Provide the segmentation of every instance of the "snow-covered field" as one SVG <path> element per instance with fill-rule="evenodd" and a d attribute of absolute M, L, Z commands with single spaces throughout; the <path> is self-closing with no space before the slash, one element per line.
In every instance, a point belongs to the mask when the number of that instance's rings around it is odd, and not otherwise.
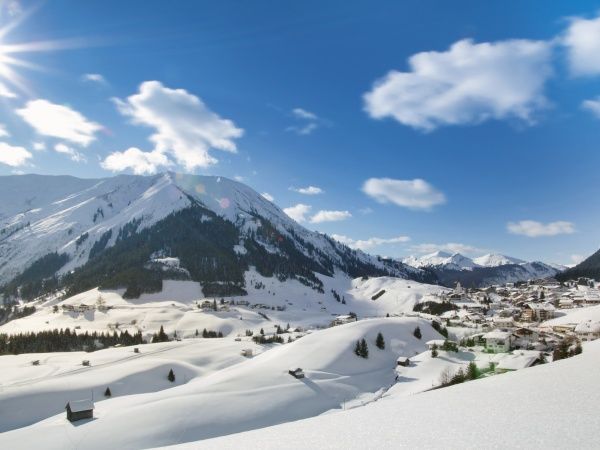
<path fill-rule="evenodd" d="M 179 445 L 171 449 L 233 449 L 246 448 L 277 449 L 284 443 L 287 448 L 319 448 L 362 449 L 366 448 L 463 449 L 495 448 L 502 449 L 598 449 L 597 431 L 600 426 L 600 416 L 594 413 L 600 401 L 600 391 L 596 385 L 600 374 L 600 342 L 593 342 L 584 346 L 583 354 L 553 363 L 408 397 L 396 396 L 391 392 L 380 401 L 364 407 L 210 440 Z"/>
<path fill-rule="evenodd" d="M 180 337 L 191 337 L 205 329 L 219 331 L 226 335 L 245 333 L 245 329 L 272 331 L 276 324 L 306 327 L 327 326 L 336 315 L 354 312 L 361 317 L 372 317 L 411 312 L 415 303 L 430 299 L 433 293 L 439 292 L 444 288 L 391 277 L 384 277 L 365 279 L 351 279 L 342 274 L 332 277 L 320 276 L 325 286 L 323 295 L 295 280 L 279 281 L 275 278 L 265 278 L 252 269 L 246 275 L 247 296 L 227 298 L 229 300 L 249 302 L 249 306 L 233 306 L 227 311 L 203 311 L 197 307 L 205 300 L 214 300 L 204 298 L 200 284 L 192 281 L 164 281 L 162 293 L 144 294 L 137 300 L 127 300 L 122 297 L 123 291 L 101 291 L 94 289 L 61 301 L 56 299 L 35 303 L 37 311 L 33 315 L 10 322 L 0 327 L 0 333 L 11 333 L 79 327 L 78 332 L 112 332 L 117 330 L 135 333 L 140 329 L 147 339 L 162 326 L 168 334 L 176 331 Z M 92 310 L 81 312 L 63 310 L 63 305 L 69 305 L 76 308 L 82 304 L 90 306 Z M 343 296 L 346 304 L 335 300 L 332 290 Z M 254 304 L 262 304 L 269 308 L 250 308 Z M 374 301 L 372 297 L 384 290 L 383 294 Z M 103 310 L 98 308 L 99 303 L 111 308 Z M 266 320 L 259 312 L 266 314 L 270 320 Z M 277 307 L 286 309 L 278 312 Z"/>
<path fill-rule="evenodd" d="M 236 342 L 232 339 L 191 339 L 173 343 L 141 346 L 142 356 L 136 357 L 131 348 L 112 349 L 88 355 L 93 367 L 76 369 L 82 354 L 31 355 L 0 358 L 0 370 L 11 373 L 10 380 L 0 394 L 0 404 L 7 405 L 13 414 L 0 416 L 0 448 L 68 448 L 76 443 L 78 448 L 142 448 L 186 442 L 254 429 L 318 415 L 331 410 L 354 406 L 377 398 L 396 381 L 396 357 L 417 355 L 426 351 L 426 340 L 440 337 L 424 319 L 406 317 L 365 320 L 310 333 L 292 343 L 277 345 L 250 359 L 239 356 L 240 349 L 250 347 L 247 341 Z M 67 401 L 91 396 L 91 389 L 97 402 L 93 420 L 71 425 L 62 411 Z M 368 359 L 357 357 L 353 351 L 355 342 L 363 337 L 368 341 L 370 353 Z M 43 359 L 39 369 L 48 373 L 48 380 L 40 380 L 28 365 L 33 358 Z M 287 371 L 297 367 L 304 369 L 307 378 L 295 380 Z M 380 350 L 374 344 L 378 331 L 382 333 L 386 341 L 386 349 Z M 172 366 L 177 376 L 176 384 L 170 386 L 165 376 Z M 107 386 L 114 386 L 114 397 L 106 399 L 101 395 Z M 423 334 L 421 341 L 412 335 L 417 325 Z M 429 381 L 414 390 L 429 389 Z M 410 384 L 413 377 L 406 377 L 405 383 Z M 437 365 L 431 371 L 437 373 Z"/>

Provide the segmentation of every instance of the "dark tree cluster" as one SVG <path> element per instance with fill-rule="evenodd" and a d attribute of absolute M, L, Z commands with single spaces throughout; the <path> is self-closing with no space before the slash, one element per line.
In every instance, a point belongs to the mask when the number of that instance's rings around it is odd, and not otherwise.
<path fill-rule="evenodd" d="M 284 340 L 282 336 L 278 335 L 266 336 L 263 334 L 258 334 L 260 335 L 253 336 L 252 339 L 255 343 L 260 344 L 284 343 Z"/>
<path fill-rule="evenodd" d="M 67 328 L 58 330 L 14 334 L 10 335 L 4 334 L 0 334 L 0 354 L 12 354 L 35 353 L 79 351 L 93 351 L 97 349 L 113 346 L 119 344 L 127 346 L 141 344 L 145 343 L 142 337 L 141 330 L 132 335 L 126 330 L 120 333 L 114 331 L 113 334 L 107 333 L 108 334 L 93 332 L 78 333 Z"/>
<path fill-rule="evenodd" d="M 354 353 L 358 356 L 366 359 L 369 355 L 368 345 L 365 339 L 363 337 L 363 339 L 356 341 L 355 347 L 354 349 Z"/>
<path fill-rule="evenodd" d="M 413 307 L 413 311 L 418 312 L 422 312 L 427 314 L 436 315 L 440 315 L 445 312 L 458 309 L 458 307 L 450 302 L 440 302 L 427 301 L 418 303 Z"/>

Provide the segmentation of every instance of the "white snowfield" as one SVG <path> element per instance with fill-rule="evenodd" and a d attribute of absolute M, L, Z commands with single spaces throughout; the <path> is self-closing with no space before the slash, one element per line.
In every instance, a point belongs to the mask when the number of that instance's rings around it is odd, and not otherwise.
<path fill-rule="evenodd" d="M 441 337 L 424 319 L 406 318 L 370 319 L 313 332 L 289 344 L 277 345 L 253 358 L 239 362 L 238 350 L 252 345 L 245 341 L 237 342 L 227 339 L 193 339 L 157 346 L 157 350 L 167 348 L 162 356 L 120 360 L 95 369 L 95 364 L 120 358 L 132 348 L 115 349 L 89 354 L 93 366 L 77 374 L 66 374 L 45 380 L 35 379 L 28 367 L 29 381 L 17 386 L 7 386 L 0 394 L 0 404 L 12 413 L 0 416 L 0 449 L 61 449 L 70 448 L 93 449 L 136 449 L 190 442 L 254 429 L 319 415 L 328 411 L 356 406 L 380 397 L 395 381 L 396 359 L 400 356 L 413 356 L 426 350 L 425 341 Z M 93 389 L 95 401 L 94 419 L 71 424 L 61 410 L 69 400 L 79 400 L 86 392 Z M 0 370 L 11 372 L 13 384 L 19 377 L 18 373 L 36 355 L 14 356 L 18 361 Z M 363 337 L 369 344 L 369 359 L 360 358 L 354 354 L 355 342 Z M 172 366 L 178 383 L 187 379 L 188 383 L 168 387 L 167 368 Z M 386 344 L 384 351 L 374 346 L 377 332 L 383 333 Z M 306 378 L 295 379 L 287 371 L 302 368 Z M 58 354 L 56 358 L 66 358 L 72 363 L 83 355 Z M 107 399 L 100 395 L 108 384 L 115 397 Z M 413 331 L 419 325 L 423 339 L 414 338 Z M 150 352 L 154 346 L 140 346 L 143 353 Z M 52 363 L 52 355 L 44 355 L 49 358 L 39 368 Z M 41 415 L 49 418 L 25 427 L 38 420 Z M 217 346 L 205 354 L 206 347 Z M 405 383 L 410 384 L 412 380 L 408 374 Z M 144 363 L 151 367 L 142 372 Z"/>
<path fill-rule="evenodd" d="M 160 293 L 144 294 L 138 299 L 132 300 L 122 299 L 122 291 L 101 291 L 94 289 L 61 301 L 55 299 L 34 303 L 37 310 L 33 315 L 12 321 L 0 327 L 0 333 L 10 334 L 24 332 L 79 327 L 77 332 L 99 332 L 128 331 L 135 334 L 140 329 L 145 338 L 149 338 L 163 326 L 166 332 L 172 334 L 176 330 L 179 337 L 193 337 L 196 331 L 205 329 L 219 331 L 226 335 L 240 333 L 244 334 L 246 329 L 257 331 L 262 327 L 271 332 L 275 324 L 297 326 L 328 326 L 335 316 L 355 312 L 361 317 L 381 316 L 412 312 L 415 303 L 434 299 L 433 294 L 441 292 L 445 288 L 392 277 L 358 278 L 353 280 L 340 273 L 333 277 L 320 276 L 325 286 L 323 294 L 319 293 L 295 280 L 280 281 L 275 278 L 265 278 L 252 269 L 246 273 L 247 296 L 228 297 L 227 300 L 249 302 L 249 306 L 231 306 L 228 311 L 203 311 L 197 307 L 207 300 L 212 303 L 213 299 L 205 299 L 200 284 L 195 282 L 166 280 Z M 332 289 L 345 299 L 346 305 L 335 300 Z M 264 304 L 265 309 L 249 308 L 254 304 Z M 375 300 L 371 298 L 382 291 L 386 291 Z M 78 310 L 83 304 L 91 310 Z M 266 314 L 271 321 L 261 316 L 260 312 Z M 270 308 L 286 308 L 282 312 Z"/>
<path fill-rule="evenodd" d="M 577 324 L 589 321 L 600 321 L 600 305 L 596 306 L 592 306 L 580 308 L 566 309 L 557 311 L 557 315 L 561 314 L 560 316 L 545 322 L 541 325 L 548 326 L 571 324 Z"/>
<path fill-rule="evenodd" d="M 600 399 L 598 380 L 600 376 L 600 340 L 584 346 L 583 354 L 573 358 L 408 397 L 391 395 L 365 407 L 219 438 L 169 447 L 174 450 L 201 449 L 236 449 L 245 448 L 278 449 L 282 447 L 294 449 L 393 449 L 397 448 L 420 449 L 515 449 L 597 449 L 600 415 L 596 413 Z"/>

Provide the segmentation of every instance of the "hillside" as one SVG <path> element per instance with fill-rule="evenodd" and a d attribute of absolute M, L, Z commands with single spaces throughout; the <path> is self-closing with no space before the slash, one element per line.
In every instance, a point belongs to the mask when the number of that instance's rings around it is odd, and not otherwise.
<path fill-rule="evenodd" d="M 465 449 L 492 448 L 526 448 L 531 449 L 566 448 L 597 449 L 597 430 L 600 425 L 600 416 L 588 413 L 595 410 L 600 399 L 597 380 L 600 375 L 600 341 L 585 345 L 583 355 L 553 363 L 408 397 L 390 396 L 380 401 L 361 408 L 201 442 L 202 449 L 228 449 L 241 448 L 250 441 L 254 447 L 265 449 L 279 448 L 282 442 L 302 443 L 302 448 L 331 448 L 350 449 L 399 447 L 425 449 L 460 448 Z M 198 448 L 201 443 L 190 443 L 168 448 L 180 450 Z M 574 415 L 578 420 L 567 420 L 565 414 Z"/>
<path fill-rule="evenodd" d="M 580 277 L 585 277 L 600 280 L 600 250 L 599 250 L 580 263 L 573 267 L 566 270 L 557 277 L 560 281 L 565 281 L 571 279 L 576 279 Z"/>
<path fill-rule="evenodd" d="M 236 363 L 236 356 L 226 356 L 247 343 L 220 343 L 216 340 L 191 340 L 187 342 L 164 344 L 166 353 L 158 360 L 145 345 L 139 359 L 122 361 L 126 349 L 113 349 L 91 355 L 91 367 L 82 369 L 80 374 L 68 373 L 58 379 L 38 380 L 7 388 L 0 393 L 0 402 L 16 410 L 19 414 L 0 417 L 0 448 L 32 448 L 63 449 L 76 442 L 78 447 L 89 449 L 114 448 L 142 448 L 186 442 L 268 426 L 318 415 L 333 409 L 339 410 L 356 398 L 359 405 L 377 398 L 394 382 L 396 357 L 403 355 L 414 355 L 426 350 L 425 341 L 440 337 L 425 320 L 414 318 L 386 318 L 360 321 L 311 333 L 289 344 L 277 346 L 253 358 Z M 95 419 L 74 426 L 67 422 L 62 411 L 65 401 L 78 397 L 87 389 L 103 392 L 108 382 L 115 386 L 116 396 L 112 398 L 96 397 Z M 156 375 L 171 365 L 185 384 L 168 387 Z M 364 337 L 369 343 L 369 359 L 355 356 L 353 349 L 356 341 Z M 20 363 L 3 369 L 13 377 L 27 366 L 27 359 L 20 357 Z M 297 380 L 288 374 L 288 369 L 303 368 L 307 378 Z M 377 349 L 374 344 L 377 332 L 382 333 L 387 343 L 384 350 Z M 148 380 L 145 393 L 133 383 L 142 379 Z M 412 336 L 416 325 L 421 328 L 423 336 L 420 340 Z M 145 360 L 148 371 L 134 375 L 131 369 L 143 367 Z M 437 377 L 441 366 L 437 365 L 430 370 L 430 376 Z M 44 360 L 39 370 L 49 370 L 44 366 L 53 362 Z M 102 361 L 113 361 L 106 366 L 95 368 Z M 71 355 L 56 355 L 56 362 Z M 81 356 L 73 355 L 70 366 Z M 48 418 L 32 425 L 43 415 Z M 219 346 L 208 352 L 213 343 Z M 444 365 L 444 359 L 435 362 Z M 9 364 L 5 358 L 0 364 Z M 37 399 L 28 403 L 27 398 Z"/>
<path fill-rule="evenodd" d="M 146 292 L 159 292 L 164 279 L 180 279 L 201 282 L 205 295 L 243 295 L 246 291 L 245 274 L 252 266 L 263 276 L 284 280 L 294 278 L 320 292 L 322 285 L 315 273 L 331 276 L 340 271 L 351 277 L 388 275 L 434 282 L 431 274 L 394 261 L 381 259 L 350 248 L 324 235 L 307 230 L 288 217 L 281 209 L 245 185 L 222 177 L 185 175 L 165 173 L 152 176 L 123 176 L 94 180 L 80 180 L 72 177 L 18 176 L 0 177 L 0 235 L 0 281 L 5 297 L 31 299 L 54 289 L 63 288 L 71 295 L 99 286 L 112 289 L 124 288 L 126 297 L 135 298 Z"/>

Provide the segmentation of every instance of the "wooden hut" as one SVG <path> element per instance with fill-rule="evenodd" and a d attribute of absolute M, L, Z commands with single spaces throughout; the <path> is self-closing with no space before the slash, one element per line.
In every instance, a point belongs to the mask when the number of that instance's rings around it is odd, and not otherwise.
<path fill-rule="evenodd" d="M 67 413 L 67 419 L 71 422 L 73 422 L 84 419 L 93 418 L 93 412 L 94 406 L 93 401 L 88 399 L 80 400 L 72 401 L 68 402 L 65 408 Z"/>

